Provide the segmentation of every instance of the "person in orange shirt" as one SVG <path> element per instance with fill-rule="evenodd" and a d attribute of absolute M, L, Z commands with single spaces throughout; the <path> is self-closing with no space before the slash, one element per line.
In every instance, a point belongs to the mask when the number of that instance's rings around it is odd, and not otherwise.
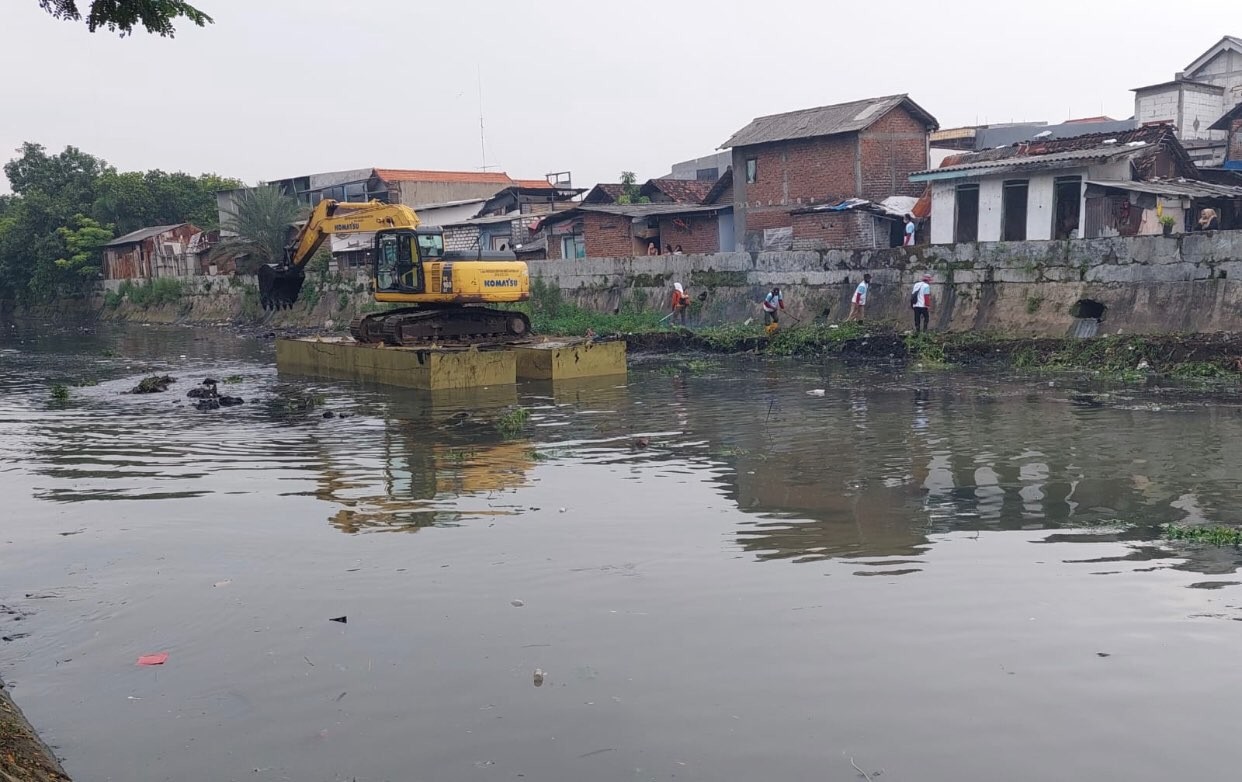
<path fill-rule="evenodd" d="M 674 283 L 674 289 L 671 302 L 673 319 L 679 320 L 682 325 L 686 325 L 688 311 L 690 303 L 690 297 L 686 293 L 681 283 Z"/>

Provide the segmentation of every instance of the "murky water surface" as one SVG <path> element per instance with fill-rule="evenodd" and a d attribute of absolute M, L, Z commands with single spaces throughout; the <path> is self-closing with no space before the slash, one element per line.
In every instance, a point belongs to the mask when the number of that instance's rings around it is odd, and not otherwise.
<path fill-rule="evenodd" d="M 628 380 L 425 398 L 412 392 L 277 375 L 271 345 L 218 332 L 138 327 L 33 339 L 27 329 L 8 329 L 0 344 L 0 673 L 79 782 L 149 780 L 861 780 L 857 767 L 897 782 L 1226 779 L 1236 775 L 1235 734 L 1242 721 L 1242 590 L 1237 551 L 1162 541 L 1159 525 L 1169 522 L 1237 523 L 1242 499 L 1242 402 L 1237 394 L 1083 389 L 1072 379 L 903 373 L 790 362 L 637 362 Z M 184 392 L 209 375 L 248 404 L 211 413 L 190 410 Z M 511 405 L 532 411 L 524 437 L 505 441 L 492 422 Z M 159 370 L 179 378 L 167 394 L 122 395 L 139 377 Z M 52 401 L 48 383 L 95 381 Z M 139 654 L 168 652 L 164 667 L 136 667 Z"/>

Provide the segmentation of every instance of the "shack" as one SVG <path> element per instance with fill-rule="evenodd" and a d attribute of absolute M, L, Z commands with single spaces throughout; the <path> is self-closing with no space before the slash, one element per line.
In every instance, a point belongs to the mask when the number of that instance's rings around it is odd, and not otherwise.
<path fill-rule="evenodd" d="M 128 279 L 153 279 L 163 277 L 188 277 L 203 274 L 199 259 L 205 247 L 201 229 L 188 222 L 140 229 L 112 240 L 103 247 L 103 279 L 123 280 Z"/>

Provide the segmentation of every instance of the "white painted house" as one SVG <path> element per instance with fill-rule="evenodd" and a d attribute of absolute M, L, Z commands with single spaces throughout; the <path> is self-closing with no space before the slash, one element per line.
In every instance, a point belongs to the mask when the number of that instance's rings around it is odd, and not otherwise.
<path fill-rule="evenodd" d="M 928 183 L 931 188 L 931 222 L 930 239 L 933 244 L 1062 239 L 1160 231 L 1158 222 L 1153 228 L 1142 216 L 1111 202 L 1088 203 L 1089 187 L 1094 194 L 1103 185 L 1112 194 L 1124 183 L 1139 180 L 1194 176 L 1195 169 L 1168 125 L 1156 125 L 1113 134 L 1093 134 L 1063 139 L 1034 140 L 999 149 L 947 158 L 939 168 L 913 174 L 910 181 Z M 1182 210 L 1181 199 L 1168 208 Z"/>
<path fill-rule="evenodd" d="M 1210 127 L 1242 100 L 1242 39 L 1227 35 L 1169 81 L 1135 89 L 1135 118 L 1138 124 L 1171 123 L 1176 127 L 1178 136 L 1197 165 L 1211 167 L 1218 166 L 1224 161 L 1226 134 Z"/>

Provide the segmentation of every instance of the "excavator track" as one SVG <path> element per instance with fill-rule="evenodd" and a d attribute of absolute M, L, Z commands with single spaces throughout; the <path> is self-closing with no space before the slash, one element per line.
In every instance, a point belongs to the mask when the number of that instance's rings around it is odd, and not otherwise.
<path fill-rule="evenodd" d="M 364 343 L 383 343 L 400 347 L 435 345 L 448 346 L 466 346 L 505 343 L 524 339 L 530 335 L 530 320 L 522 312 L 473 307 L 406 308 L 360 316 L 351 321 L 350 332 L 356 341 Z"/>

